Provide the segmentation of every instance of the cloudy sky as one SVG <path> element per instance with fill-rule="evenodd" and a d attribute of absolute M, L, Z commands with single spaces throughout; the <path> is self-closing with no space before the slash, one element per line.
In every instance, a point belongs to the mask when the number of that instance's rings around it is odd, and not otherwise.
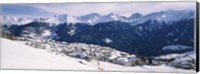
<path fill-rule="evenodd" d="M 51 16 L 57 14 L 66 14 L 78 16 L 85 15 L 91 13 L 98 13 L 102 15 L 104 15 L 108 14 L 112 12 L 120 14 L 120 15 L 129 16 L 134 13 L 140 13 L 144 15 L 147 14 L 154 12 L 162 11 L 171 9 L 176 10 L 181 10 L 190 9 L 194 10 L 195 8 L 195 2 L 136 2 L 132 3 L 70 3 L 52 4 L 7 4 L 1 5 L 1 15 L 17 16 L 30 17 L 42 17 Z"/>

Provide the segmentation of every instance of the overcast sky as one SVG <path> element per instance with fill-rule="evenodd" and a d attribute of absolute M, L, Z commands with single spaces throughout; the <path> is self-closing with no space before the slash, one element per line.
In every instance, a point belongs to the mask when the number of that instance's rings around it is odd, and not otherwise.
<path fill-rule="evenodd" d="M 120 15 L 129 16 L 134 13 L 140 13 L 144 15 L 147 14 L 154 12 L 167 10 L 171 9 L 176 10 L 181 10 L 190 9 L 194 10 L 195 8 L 195 2 L 137 2 L 131 3 L 71 3 L 53 4 L 7 4 L 1 5 L 1 12 L 0 14 L 14 16 L 19 16 L 36 17 L 40 17 L 51 16 L 57 14 L 66 14 L 78 16 L 87 14 L 92 13 L 98 13 L 102 15 L 104 15 L 108 14 L 112 12 L 120 14 Z"/>

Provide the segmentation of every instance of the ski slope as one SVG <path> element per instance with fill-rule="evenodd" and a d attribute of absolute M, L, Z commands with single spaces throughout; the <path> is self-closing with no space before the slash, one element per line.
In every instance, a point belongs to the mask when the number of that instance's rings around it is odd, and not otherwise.
<path fill-rule="evenodd" d="M 75 70 L 94 71 L 98 71 L 97 61 L 85 62 L 85 64 L 83 64 L 79 63 L 80 59 L 78 59 L 66 56 L 59 55 L 59 54 L 57 55 L 54 53 L 47 52 L 47 51 L 43 49 L 39 49 L 28 46 L 25 45 L 24 42 L 8 40 L 8 39 L 1 38 L 1 68 L 4 69 L 34 69 L 53 70 Z M 100 62 L 100 65 L 102 69 L 103 67 L 103 71 L 123 71 L 146 72 L 196 72 L 194 71 L 178 69 L 164 65 L 158 66 L 147 66 L 149 65 L 141 66 L 130 67 L 128 66 L 123 66 L 115 64 L 104 62 Z"/>

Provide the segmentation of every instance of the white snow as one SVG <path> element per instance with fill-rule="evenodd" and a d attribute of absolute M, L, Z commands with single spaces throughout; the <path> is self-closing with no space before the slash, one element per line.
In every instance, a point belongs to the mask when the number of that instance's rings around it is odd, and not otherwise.
<path fill-rule="evenodd" d="M 50 36 L 51 34 L 52 33 L 48 30 L 45 30 L 43 34 L 41 35 L 44 36 Z"/>
<path fill-rule="evenodd" d="M 114 15 L 109 16 L 115 20 L 115 21 L 119 19 L 116 17 L 118 16 Z"/>
<path fill-rule="evenodd" d="M 25 45 L 24 42 L 18 41 L 14 41 L 2 38 L 1 39 L 1 68 L 4 69 L 36 69 L 55 70 L 85 70 L 98 71 L 98 68 L 97 61 L 86 62 L 80 63 L 81 60 L 66 56 L 59 55 L 53 54 L 55 53 L 50 53 L 45 50 L 35 48 L 31 47 Z M 133 66 L 135 67 L 124 66 L 113 64 L 106 62 L 100 62 L 100 64 L 103 69 L 103 71 L 125 71 L 144 72 L 196 72 L 191 70 L 186 70 L 178 69 L 164 65 L 156 66 L 150 66 L 146 65 L 142 66 Z"/>
<path fill-rule="evenodd" d="M 18 17 L 4 16 L 0 16 L 0 20 L 3 25 L 22 25 L 27 24 L 33 21 L 33 19 L 29 18 L 22 17 Z"/>
<path fill-rule="evenodd" d="M 162 48 L 165 52 L 166 51 L 179 50 L 181 50 L 192 49 L 192 47 L 181 45 L 177 44 L 179 45 L 171 45 L 165 46 Z"/>
<path fill-rule="evenodd" d="M 1 22 L 3 25 L 7 25 L 14 24 L 20 25 L 29 23 L 35 20 L 42 22 L 50 23 L 56 25 L 54 24 L 69 23 L 88 23 L 92 26 L 98 23 L 101 23 L 113 21 L 120 21 L 125 22 L 132 23 L 132 25 L 135 25 L 143 23 L 149 20 L 156 20 L 162 23 L 162 22 L 169 23 L 169 24 L 176 21 L 184 19 L 187 19 L 194 18 L 193 11 L 189 10 L 166 10 L 168 11 L 163 11 L 151 13 L 141 17 L 137 17 L 137 19 L 130 19 L 134 17 L 130 17 L 122 16 L 116 13 L 110 13 L 106 15 L 100 15 L 96 13 L 92 13 L 87 15 L 80 16 L 64 14 L 60 14 L 52 16 L 47 17 L 40 17 L 40 19 L 36 18 L 28 19 L 30 18 L 18 17 L 14 17 L 6 16 L 0 17 Z M 140 16 L 140 14 L 136 14 L 136 16 Z"/>
<path fill-rule="evenodd" d="M 107 43 L 112 43 L 112 40 L 108 38 L 103 39 L 103 41 Z"/>
<path fill-rule="evenodd" d="M 129 20 L 133 22 L 133 25 L 135 25 L 143 23 L 149 20 L 156 20 L 160 22 L 164 22 L 168 24 L 170 24 L 179 20 L 187 19 L 194 18 L 194 15 L 192 15 L 193 11 L 189 10 L 169 10 L 165 11 L 162 11 L 148 14 L 135 20 Z"/>
<path fill-rule="evenodd" d="M 80 58 L 83 58 L 87 56 L 88 55 L 84 52 L 79 51 L 74 54 L 80 56 Z"/>
<path fill-rule="evenodd" d="M 139 31 L 142 31 L 143 29 L 143 27 L 141 26 L 139 26 Z"/>
<path fill-rule="evenodd" d="M 93 24 L 97 21 L 98 17 L 94 17 L 94 19 L 88 19 L 87 23 L 92 24 Z"/>
<path fill-rule="evenodd" d="M 76 16 L 69 15 L 65 14 L 60 14 L 62 15 L 57 15 L 51 16 L 47 18 L 44 18 L 44 20 L 39 20 L 39 21 L 48 23 L 56 25 L 58 24 L 69 23 L 67 24 L 80 22 L 76 17 Z"/>
<path fill-rule="evenodd" d="M 191 58 L 196 59 L 194 51 L 191 51 L 189 52 L 184 53 L 180 54 L 172 54 L 162 55 L 158 57 L 155 58 L 158 59 L 170 59 L 177 58 L 177 56 L 180 60 L 180 57 L 186 58 L 186 56 L 190 57 Z"/>
<path fill-rule="evenodd" d="M 71 36 L 75 34 L 77 32 L 73 29 L 72 29 L 66 33 L 69 34 Z"/>
<path fill-rule="evenodd" d="M 118 62 L 120 64 L 125 64 L 129 62 L 130 61 L 126 58 L 122 58 L 124 57 L 121 58 L 117 58 L 116 62 Z"/>
<path fill-rule="evenodd" d="M 67 22 L 68 24 L 73 23 L 73 24 L 79 22 L 81 22 L 75 17 L 77 16 L 68 16 L 67 18 Z"/>
<path fill-rule="evenodd" d="M 60 24 L 60 21 L 56 19 L 58 18 L 53 17 L 48 17 L 47 19 L 42 22 L 44 22 L 49 23 L 55 25 L 56 24 Z"/>
<path fill-rule="evenodd" d="M 162 18 L 166 18 L 166 15 L 162 15 Z"/>
<path fill-rule="evenodd" d="M 22 43 L 9 40 L 5 39 L 2 38 L 1 41 L 2 46 L 1 47 L 1 68 L 6 69 L 42 69 L 59 70 L 93 70 L 97 69 L 89 66 L 87 66 L 83 65 L 79 63 L 78 63 L 77 59 L 74 59 L 70 57 L 64 57 L 57 55 L 56 55 L 52 53 L 48 53 L 44 50 L 34 48 L 27 46 Z"/>
<path fill-rule="evenodd" d="M 95 22 L 91 19 L 90 19 L 86 22 L 91 23 Z"/>

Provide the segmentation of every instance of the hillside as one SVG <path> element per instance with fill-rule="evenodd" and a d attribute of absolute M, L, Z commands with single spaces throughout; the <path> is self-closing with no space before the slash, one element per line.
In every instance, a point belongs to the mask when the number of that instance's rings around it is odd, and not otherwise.
<path fill-rule="evenodd" d="M 94 71 L 98 71 L 97 61 L 84 62 L 84 64 L 78 62 L 82 61 L 80 59 L 76 59 L 71 57 L 47 52 L 46 50 L 33 48 L 25 45 L 24 42 L 18 41 L 14 41 L 2 38 L 1 39 L 1 68 L 4 69 L 32 69 L 59 70 L 85 70 Z M 113 64 L 106 62 L 100 62 L 100 64 L 103 69 L 103 71 L 140 71 L 145 72 L 143 71 L 150 72 L 195 72 L 191 70 L 189 70 L 175 69 L 175 68 L 164 65 L 156 66 L 149 66 L 147 65 L 130 67 L 128 66 L 124 66 Z"/>

